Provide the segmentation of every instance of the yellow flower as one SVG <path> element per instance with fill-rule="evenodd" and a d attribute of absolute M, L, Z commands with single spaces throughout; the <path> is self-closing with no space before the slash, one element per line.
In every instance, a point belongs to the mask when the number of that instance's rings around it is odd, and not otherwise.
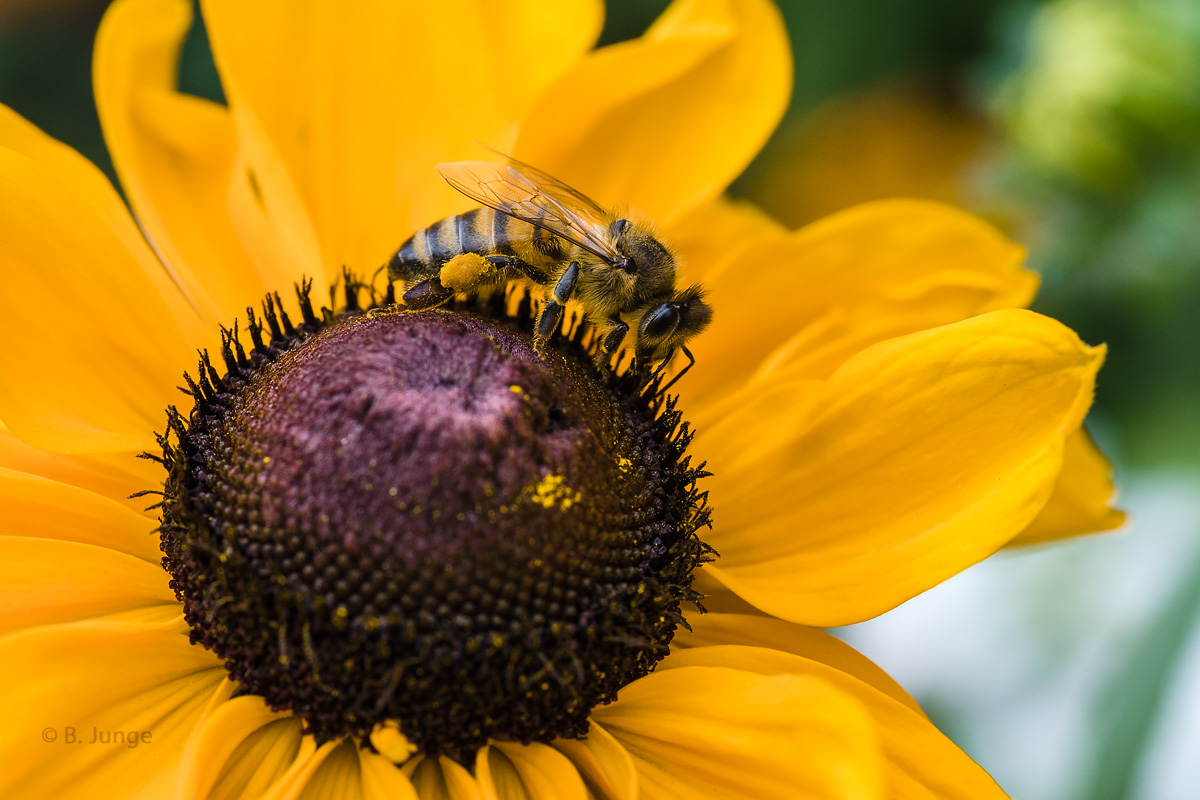
<path fill-rule="evenodd" d="M 1106 463 L 1080 430 L 1103 354 L 1054 321 L 1021 309 L 1037 287 L 1017 248 L 981 222 L 944 206 L 904 200 L 858 207 L 792 234 L 749 207 L 720 198 L 780 119 L 790 89 L 791 59 L 777 10 L 764 0 L 678 0 L 642 39 L 592 51 L 602 12 L 595 2 L 283 3 L 203 3 L 229 108 L 177 93 L 173 70 L 191 8 L 185 0 L 118 0 L 107 14 L 95 52 L 96 95 L 109 146 L 138 223 L 95 168 L 6 109 L 0 112 L 0 264 L 7 281 L 0 298 L 0 491 L 9 525 L 0 541 L 1 796 L 7 797 L 348 798 L 1004 797 L 987 775 L 934 728 L 910 697 L 864 657 L 814 627 L 859 621 L 881 613 L 1006 546 L 1117 526 Z M 630 204 L 654 218 L 710 291 L 716 322 L 695 344 L 698 364 L 678 386 L 698 434 L 690 452 L 708 462 L 715 527 L 704 536 L 721 556 L 706 572 L 718 606 L 751 612 L 692 615 L 659 666 L 592 711 L 586 739 L 490 743 L 465 763 L 417 754 L 396 728 L 381 726 L 368 745 L 346 737 L 318 744 L 296 717 L 238 689 L 215 654 L 191 643 L 147 516 L 128 495 L 164 481 L 159 466 L 132 456 L 156 448 L 153 434 L 197 348 L 220 349 L 217 330 L 265 294 L 309 275 L 370 274 L 411 231 L 471 205 L 438 180 L 433 163 L 478 157 L 472 139 L 489 143 L 566 180 L 606 204 Z"/>

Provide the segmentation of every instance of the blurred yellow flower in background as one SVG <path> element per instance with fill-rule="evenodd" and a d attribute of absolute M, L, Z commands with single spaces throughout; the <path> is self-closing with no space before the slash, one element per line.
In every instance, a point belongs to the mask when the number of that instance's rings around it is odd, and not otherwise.
<path fill-rule="evenodd" d="M 905 199 L 859 206 L 792 233 L 750 205 L 722 197 L 781 119 L 790 92 L 790 50 L 776 9 L 764 0 L 677 0 L 642 38 L 592 51 L 603 13 L 597 2 L 311 4 L 203 2 L 203 10 L 229 107 L 179 93 L 174 66 L 191 14 L 184 0 L 118 0 L 105 17 L 95 53 L 95 92 L 109 148 L 137 223 L 97 169 L 8 110 L 0 110 L 0 263 L 8 280 L 0 308 L 6 346 L 0 353 L 0 483 L 10 528 L 0 540 L 0 691 L 8 718 L 0 737 L 4 797 L 449 797 L 1003 797 L 989 777 L 934 728 L 912 699 L 874 665 L 815 626 L 843 625 L 879 615 L 1004 547 L 1119 526 L 1107 463 L 1081 430 L 1103 354 L 1051 319 L 1023 310 L 1038 286 L 1019 249 L 982 221 L 944 205 Z M 691 452 L 708 463 L 716 526 L 705 538 L 721 556 L 704 577 L 721 607 L 730 589 L 756 613 L 692 615 L 658 670 L 625 686 L 616 702 L 594 709 L 587 739 L 488 744 L 471 764 L 411 752 L 397 735 L 317 743 L 297 718 L 237 689 L 214 654 L 190 643 L 146 516 L 125 498 L 163 481 L 158 466 L 132 457 L 155 446 L 154 432 L 197 348 L 219 349 L 218 328 L 261 297 L 310 275 L 334 283 L 343 268 L 370 275 L 412 231 L 471 205 L 437 178 L 434 163 L 478 157 L 473 139 L 509 151 L 606 203 L 642 209 L 682 252 L 688 279 L 706 282 L 717 316 L 695 345 L 698 364 L 679 385 L 682 406 L 698 431 Z M 153 730 L 153 747 L 51 747 L 40 732 Z"/>

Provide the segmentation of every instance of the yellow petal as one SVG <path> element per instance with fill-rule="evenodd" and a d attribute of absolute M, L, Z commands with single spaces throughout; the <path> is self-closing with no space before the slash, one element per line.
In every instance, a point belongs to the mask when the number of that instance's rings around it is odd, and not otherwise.
<path fill-rule="evenodd" d="M 754 404 L 701 431 L 694 445 L 717 473 L 708 482 L 717 524 L 707 539 L 721 555 L 709 570 L 723 583 L 762 610 L 794 622 L 824 627 L 860 621 L 882 613 L 993 553 L 1024 529 L 1044 506 L 1061 467 L 1064 442 L 1086 414 L 1104 349 L 1086 347 L 1071 330 L 1050 319 L 1024 310 L 1004 310 L 878 344 L 852 358 L 821 388 L 817 399 L 799 397 L 802 420 L 792 419 L 781 388 L 773 414 Z"/>
<path fill-rule="evenodd" d="M 314 749 L 306 745 L 311 740 L 306 737 L 302 745 L 300 754 L 286 771 L 261 798 L 261 800 L 299 800 L 306 795 L 312 782 L 322 770 L 326 761 L 338 753 L 338 758 L 332 768 L 338 775 L 351 782 L 347 789 L 346 800 L 358 800 L 361 796 L 361 785 L 350 777 L 348 761 L 354 755 L 344 752 L 345 742 L 335 741 L 328 742 Z M 324 777 L 321 785 L 325 785 Z"/>
<path fill-rule="evenodd" d="M 919 711 L 889 695 L 826 666 L 792 654 L 764 648 L 728 646 L 700 647 L 674 651 L 660 664 L 661 674 L 669 674 L 680 669 L 711 669 L 722 667 L 731 672 L 737 670 L 773 677 L 788 676 L 822 681 L 822 685 L 836 687 L 842 698 L 853 698 L 860 713 L 865 710 L 883 756 L 882 772 L 888 800 L 988 800 L 1002 800 L 1006 796 L 987 774 L 948 739 Z"/>
<path fill-rule="evenodd" d="M 190 732 L 199 722 L 212 695 L 220 689 L 225 673 L 218 659 L 201 647 L 190 645 L 181 617 L 158 625 L 90 621 L 37 628 L 0 638 L 0 702 L 5 710 L 5 724 L 0 727 L 0 752 L 5 752 L 5 769 L 0 772 L 0 797 L 37 799 L 52 798 L 91 800 L 113 796 L 131 797 L 177 763 Z"/>
<path fill-rule="evenodd" d="M 240 243 L 229 205 L 230 186 L 246 184 L 245 174 L 236 174 L 236 139 L 232 117 L 223 106 L 175 91 L 179 51 L 191 21 L 191 3 L 183 0 L 120 0 L 108 8 L 97 37 L 94 68 L 97 108 L 115 166 L 142 227 L 171 272 L 210 325 L 228 324 L 268 290 L 286 289 L 299 275 L 294 265 L 283 269 L 283 263 L 255 264 Z"/>
<path fill-rule="evenodd" d="M 926 201 L 892 200 L 858 206 L 784 236 L 765 236 L 724 261 L 705 279 L 714 311 L 713 325 L 691 345 L 700 366 L 681 385 L 687 408 L 694 409 L 728 395 L 730 390 L 766 373 L 797 380 L 826 378 L 848 357 L 870 345 L 889 338 L 950 323 L 990 310 L 1027 304 L 1037 287 L 1037 275 L 1021 268 L 1025 251 L 982 220 L 949 206 Z"/>
<path fill-rule="evenodd" d="M 87 455 L 71 455 L 42 451 L 20 440 L 0 422 L 0 469 L 26 473 L 89 490 L 140 512 L 151 502 L 142 497 L 130 498 L 131 494 L 161 484 L 163 476 L 162 467 L 149 460 L 137 458 L 135 453 L 102 453 Z"/>
<path fill-rule="evenodd" d="M 511 146 L 517 120 L 536 94 L 590 43 L 599 30 L 600 6 L 594 0 L 542 3 L 531 0 L 494 4 L 455 0 L 434 4 L 375 1 L 350 4 L 328 1 L 299 5 L 281 0 L 249 4 L 224 0 L 205 0 L 204 14 L 246 158 L 279 229 L 288 230 L 302 252 L 315 243 L 329 275 L 344 265 L 367 275 L 378 267 L 411 232 L 447 214 L 466 210 L 472 203 L 446 186 L 432 169 L 439 162 L 479 157 L 476 139 L 504 149 Z"/>
<path fill-rule="evenodd" d="M 7 148 L 33 161 L 56 180 L 67 187 L 102 220 L 133 254 L 152 260 L 146 249 L 142 236 L 122 200 L 102 172 L 75 150 L 47 135 L 11 109 L 0 104 L 0 148 Z"/>
<path fill-rule="evenodd" d="M 757 170 L 744 189 L 789 226 L 800 225 L 863 202 L 892 197 L 921 197 L 953 203 L 963 201 L 972 163 L 980 157 L 987 133 L 983 118 L 954 103 L 946 97 L 902 81 L 889 81 L 886 85 L 852 93 L 839 92 L 833 100 L 786 124 L 773 141 L 771 169 Z"/>
<path fill-rule="evenodd" d="M 380 755 L 364 750 L 358 750 L 360 762 L 364 800 L 418 800 L 419 797 L 408 776 L 394 764 Z"/>
<path fill-rule="evenodd" d="M 641 38 L 597 50 L 581 60 L 547 89 L 522 124 L 515 155 L 593 196 L 604 205 L 631 205 L 665 226 L 683 212 L 719 194 L 745 168 L 778 123 L 790 97 L 793 69 L 785 28 L 777 7 L 766 0 L 676 0 Z"/>
<path fill-rule="evenodd" d="M 502 742 L 495 742 L 479 750 L 475 765 L 475 773 L 483 800 L 587 800 L 587 792 L 582 779 L 569 759 L 551 747 L 537 743 L 526 745 Z"/>
<path fill-rule="evenodd" d="M 82 543 L 110 549 L 136 557 L 161 570 L 161 555 L 158 536 L 153 532 L 155 525 L 145 517 L 112 500 L 86 490 L 20 472 L 0 468 L 0 504 L 4 509 L 6 522 L 5 533 L 11 536 L 26 536 Z"/>
<path fill-rule="evenodd" d="M 1120 527 L 1125 521 L 1125 512 L 1110 507 L 1115 495 L 1111 464 L 1093 442 L 1085 429 L 1081 428 L 1067 439 L 1062 468 L 1048 502 L 1035 519 L 1009 545 L 1018 546 L 1036 544 L 1087 533 L 1110 530 Z"/>
<path fill-rule="evenodd" d="M 401 769 L 412 781 L 421 800 L 481 800 L 482 795 L 475 779 L 466 769 L 446 756 L 431 757 L 417 756 L 402 765 Z"/>
<path fill-rule="evenodd" d="M 578 771 L 591 795 L 599 800 L 638 800 L 637 772 L 629 753 L 601 726 L 593 720 L 584 739 L 558 739 L 553 742 L 554 747 L 569 758 Z"/>
<path fill-rule="evenodd" d="M 623 688 L 616 702 L 596 709 L 593 715 L 633 757 L 638 773 L 641 800 L 661 800 L 744 797 L 758 800 L 806 798 L 862 799 L 883 797 L 878 746 L 870 719 L 855 700 L 815 677 L 785 675 L 765 676 L 742 670 L 708 666 L 659 670 Z"/>
<path fill-rule="evenodd" d="M 194 335 L 203 333 L 196 326 L 200 321 L 184 294 L 180 292 L 148 247 L 141 231 L 118 194 L 101 171 L 75 150 L 47 135 L 11 109 L 0 104 L 0 149 L 8 149 L 30 160 L 92 212 L 126 248 L 136 261 L 145 278 L 150 282 L 184 329 Z M 78 253 L 80 258 L 90 257 L 90 253 Z M 69 272 L 69 264 L 58 266 Z"/>
<path fill-rule="evenodd" d="M 351 740 L 344 740 L 324 759 L 313 773 L 298 796 L 298 800 L 363 800 L 362 777 L 357 748 Z"/>
<path fill-rule="evenodd" d="M 23 628 L 92 618 L 155 606 L 172 606 L 178 614 L 179 606 L 168 584 L 169 578 L 162 568 L 118 551 L 75 542 L 17 536 L 0 535 L 0 635 Z"/>
<path fill-rule="evenodd" d="M 300 757 L 310 755 L 316 749 L 311 739 L 303 740 L 300 721 L 269 709 L 260 697 L 247 695 L 229 700 L 220 706 L 199 725 L 188 741 L 177 776 L 175 800 L 238 800 L 242 798 L 257 798 Z"/>
<path fill-rule="evenodd" d="M 850 679 L 861 682 L 922 714 L 918 703 L 884 671 L 867 658 L 839 639 L 819 629 L 801 626 L 771 618 L 741 614 L 707 613 L 688 617 L 692 630 L 679 630 L 671 646 L 684 648 L 719 645 L 741 645 L 772 648 L 796 655 L 830 668 L 814 673 L 847 691 L 852 687 Z"/>
<path fill-rule="evenodd" d="M 0 417 L 15 435 L 41 449 L 68 452 L 135 451 L 154 448 L 153 429 L 163 427 L 163 406 L 179 398 L 175 388 L 183 370 L 194 362 L 193 344 L 200 340 L 197 318 L 179 319 L 161 291 L 178 292 L 153 275 L 162 269 L 148 254 L 132 253 L 111 226 L 48 169 L 10 150 L 0 148 L 0 241 L 0 269 L 7 281 L 0 295 L 0 335 L 8 344 L 0 350 Z"/>
<path fill-rule="evenodd" d="M 679 282 L 683 284 L 705 280 L 719 270 L 726 260 L 736 256 L 737 252 L 763 239 L 782 237 L 787 231 L 768 215 L 748 201 L 722 196 L 702 204 L 686 213 L 666 230 L 667 241 L 677 250 L 682 262 Z"/>

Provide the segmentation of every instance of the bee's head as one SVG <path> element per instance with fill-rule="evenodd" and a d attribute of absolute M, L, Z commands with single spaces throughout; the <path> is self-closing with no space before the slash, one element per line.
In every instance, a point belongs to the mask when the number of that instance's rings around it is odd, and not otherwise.
<path fill-rule="evenodd" d="M 647 309 L 638 324 L 637 346 L 635 355 L 637 362 L 643 362 L 663 358 L 704 330 L 712 320 L 712 309 L 703 298 L 703 289 L 698 285 L 693 285 L 677 293 L 670 299 L 653 305 Z"/>
<path fill-rule="evenodd" d="M 632 223 L 628 219 L 620 218 L 611 223 L 610 230 L 615 240 L 616 249 L 625 256 L 624 263 L 616 266 L 643 279 L 648 275 L 662 274 L 670 276 L 673 281 L 675 260 L 671 252 L 660 242 L 646 226 Z"/>

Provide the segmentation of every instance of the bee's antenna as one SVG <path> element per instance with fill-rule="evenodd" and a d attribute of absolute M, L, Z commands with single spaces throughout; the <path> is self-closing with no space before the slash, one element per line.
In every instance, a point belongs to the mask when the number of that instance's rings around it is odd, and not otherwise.
<path fill-rule="evenodd" d="M 689 360 L 688 364 L 662 388 L 659 391 L 664 394 L 679 380 L 690 370 L 695 363 L 695 359 L 691 352 L 681 344 L 679 348 Z M 664 369 L 674 355 L 674 351 L 665 358 L 656 371 L 656 374 Z"/>

